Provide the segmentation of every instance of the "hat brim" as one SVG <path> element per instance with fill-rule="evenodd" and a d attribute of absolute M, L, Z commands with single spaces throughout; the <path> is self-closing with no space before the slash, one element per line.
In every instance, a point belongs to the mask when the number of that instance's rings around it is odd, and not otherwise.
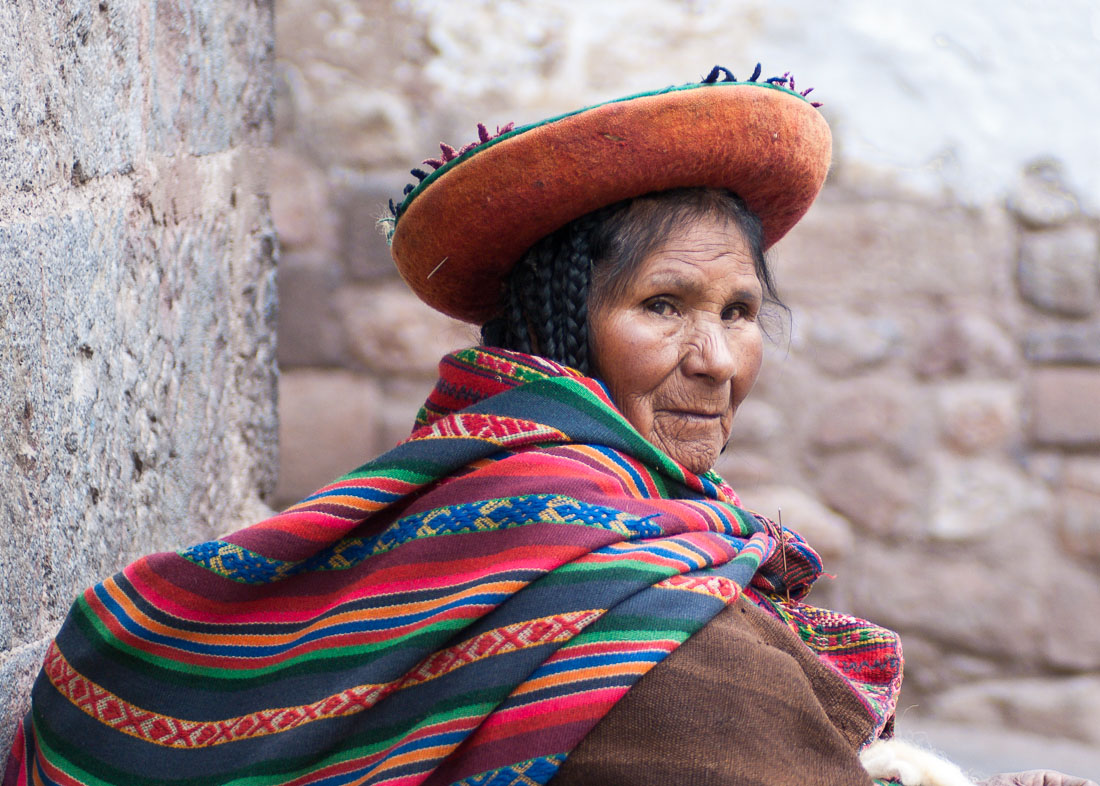
<path fill-rule="evenodd" d="M 782 238 L 807 211 L 824 183 L 831 157 L 831 136 L 827 123 L 809 102 L 789 90 L 762 83 L 719 83 L 644 95 L 603 104 L 517 131 L 466 153 L 426 179 L 402 206 L 391 240 L 391 252 L 401 275 L 419 297 L 434 308 L 460 320 L 481 324 L 496 315 L 503 281 L 514 264 L 535 242 L 577 217 L 620 200 L 679 187 L 716 187 L 734 191 L 762 221 L 766 248 Z"/>

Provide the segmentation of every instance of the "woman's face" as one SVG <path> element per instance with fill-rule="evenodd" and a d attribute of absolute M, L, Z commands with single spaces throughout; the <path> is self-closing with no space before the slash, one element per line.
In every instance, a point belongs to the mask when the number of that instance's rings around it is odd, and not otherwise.
<path fill-rule="evenodd" d="M 605 382 L 616 405 L 642 436 L 694 473 L 701 473 L 713 467 L 729 436 L 735 411 L 756 381 L 762 358 L 762 335 L 758 320 L 763 294 L 749 247 L 738 228 L 716 219 L 702 219 L 670 238 L 642 261 L 636 273 L 619 292 L 597 302 L 589 318 L 593 374 Z"/>

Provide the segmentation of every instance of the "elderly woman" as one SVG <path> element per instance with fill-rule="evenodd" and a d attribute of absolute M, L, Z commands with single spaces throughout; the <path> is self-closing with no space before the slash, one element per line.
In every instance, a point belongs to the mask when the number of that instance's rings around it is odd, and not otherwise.
<path fill-rule="evenodd" d="M 870 784 L 858 752 L 889 733 L 901 676 L 901 650 L 893 632 L 800 602 L 822 570 L 818 557 L 799 536 L 739 507 L 735 494 L 712 470 L 762 363 L 761 313 L 778 300 L 763 253 L 808 210 L 829 168 L 830 132 L 815 108 L 786 78 L 740 81 L 718 68 L 702 83 L 631 97 L 493 136 L 481 127 L 481 142 L 428 163 L 390 219 L 394 260 L 411 287 L 432 307 L 482 325 L 483 346 L 448 355 L 409 440 L 284 512 L 223 539 L 140 560 L 79 598 L 47 656 L 3 784 L 537 784 Z M 883 777 L 903 775 L 891 759 L 875 767 Z"/>

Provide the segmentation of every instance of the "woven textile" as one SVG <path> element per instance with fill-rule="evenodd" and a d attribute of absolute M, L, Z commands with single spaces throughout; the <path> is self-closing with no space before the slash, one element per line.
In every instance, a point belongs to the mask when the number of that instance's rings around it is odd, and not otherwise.
<path fill-rule="evenodd" d="M 3 784 L 494 784 L 545 783 L 579 741 L 638 678 L 744 592 L 792 626 L 825 661 L 836 664 L 882 727 L 891 713 L 901 673 L 895 636 L 858 620 L 840 625 L 797 602 L 821 572 L 820 561 L 803 540 L 738 507 L 737 497 L 715 474 L 690 475 L 643 439 L 615 410 L 600 383 L 545 360 L 498 350 L 472 349 L 448 356 L 411 439 L 270 519 L 209 544 L 141 559 L 79 597 L 50 649 L 33 693 L 33 707 L 20 729 Z"/>

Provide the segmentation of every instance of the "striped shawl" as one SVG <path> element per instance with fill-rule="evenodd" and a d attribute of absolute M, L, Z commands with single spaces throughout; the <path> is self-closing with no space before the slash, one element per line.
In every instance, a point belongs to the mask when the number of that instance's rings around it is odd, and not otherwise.
<path fill-rule="evenodd" d="M 21 726 L 3 784 L 249 784 L 544 784 L 574 747 L 633 683 L 743 592 L 793 627 L 810 647 L 843 674 L 881 728 L 892 713 L 901 672 L 896 635 L 863 622 L 798 603 L 822 570 L 818 558 L 800 537 L 738 507 L 738 499 L 716 474 L 691 475 L 643 439 L 615 409 L 601 383 L 539 358 L 480 347 L 444 357 L 439 380 L 409 440 L 272 518 L 213 542 L 141 559 L 79 597 L 49 651 L 33 692 L 32 709 Z"/>

